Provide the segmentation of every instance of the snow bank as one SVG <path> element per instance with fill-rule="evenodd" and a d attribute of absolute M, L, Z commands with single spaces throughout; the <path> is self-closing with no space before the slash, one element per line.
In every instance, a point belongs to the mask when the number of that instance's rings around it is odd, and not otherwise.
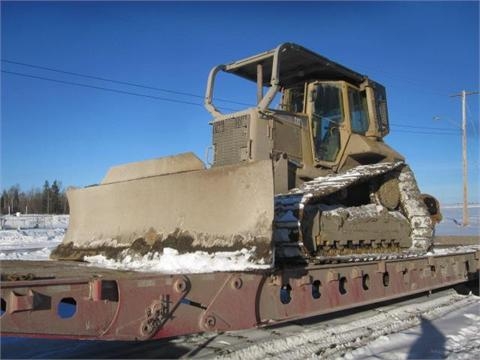
<path fill-rule="evenodd" d="M 109 259 L 102 255 L 89 256 L 84 259 L 92 265 L 106 268 L 117 269 L 132 270 L 144 272 L 188 273 L 198 273 L 224 271 L 240 271 L 252 269 L 266 269 L 270 268 L 270 264 L 258 264 L 253 261 L 254 249 L 250 250 L 243 249 L 239 251 L 229 252 L 218 252 L 213 255 L 206 252 L 200 251 L 192 253 L 180 254 L 177 250 L 169 248 L 165 248 L 162 253 L 147 254 L 143 256 L 129 254 L 127 250 L 123 253 L 120 261 Z"/>
<path fill-rule="evenodd" d="M 18 216 L 12 215 L 5 215 L 0 218 L 1 222 L 0 239 L 0 260 L 48 260 L 51 252 L 63 239 L 69 220 L 69 215 L 33 215 L 22 215 Z"/>
<path fill-rule="evenodd" d="M 0 230 L 0 260 L 14 259 L 15 260 L 48 260 L 50 253 L 63 239 L 65 233 L 65 229 L 60 228 L 58 229 L 40 229 L 18 230 Z"/>

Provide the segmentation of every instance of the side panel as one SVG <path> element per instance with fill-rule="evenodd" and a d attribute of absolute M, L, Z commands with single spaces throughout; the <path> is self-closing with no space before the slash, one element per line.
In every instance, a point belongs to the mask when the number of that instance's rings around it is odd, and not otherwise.
<path fill-rule="evenodd" d="M 270 159 L 272 150 L 272 123 L 269 116 L 261 114 L 256 108 L 243 111 L 222 116 L 215 119 L 212 123 L 214 155 L 214 167 L 220 166 L 231 165 Z"/>
<path fill-rule="evenodd" d="M 228 118 L 215 120 L 212 124 L 212 129 L 213 133 L 212 138 L 212 142 L 215 150 L 214 157 L 214 166 L 220 166 L 243 163 L 249 160 L 250 152 L 250 132 L 251 114 L 247 112 L 235 114 Z"/>
<path fill-rule="evenodd" d="M 303 163 L 302 148 L 302 127 L 306 127 L 307 119 L 304 117 L 296 116 L 285 114 L 276 113 L 273 117 L 273 140 L 274 142 L 273 151 L 279 153 L 286 153 L 289 159 L 295 160 L 299 163 Z"/>
<path fill-rule="evenodd" d="M 452 285 L 470 280 L 478 279 L 478 253 L 461 253 L 444 256 L 434 256 L 388 261 L 364 262 L 314 267 L 302 269 L 296 268 L 286 269 L 268 278 L 263 286 L 259 302 L 260 321 L 264 323 L 273 323 L 287 319 L 324 314 L 359 306 L 380 302 Z"/>

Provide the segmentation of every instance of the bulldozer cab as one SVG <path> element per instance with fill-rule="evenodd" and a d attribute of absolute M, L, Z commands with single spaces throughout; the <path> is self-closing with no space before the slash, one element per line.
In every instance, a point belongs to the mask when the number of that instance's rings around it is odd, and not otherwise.
<path fill-rule="evenodd" d="M 337 172 L 357 165 L 404 159 L 400 155 L 384 144 L 382 138 L 389 133 L 385 88 L 364 76 L 296 44 L 286 43 L 273 50 L 226 65 L 220 65 L 212 69 L 209 77 L 205 101 L 206 108 L 214 116 L 213 127 L 214 167 L 271 158 L 285 158 L 289 161 L 288 172 L 293 174 L 287 188 L 297 186 L 301 182 L 330 171 Z M 257 83 L 257 104 L 253 108 L 231 114 L 222 114 L 213 103 L 214 78 L 219 71 L 227 72 Z M 281 100 L 277 109 L 270 108 L 275 96 L 280 93 Z M 268 91 L 262 94 L 265 87 Z"/>

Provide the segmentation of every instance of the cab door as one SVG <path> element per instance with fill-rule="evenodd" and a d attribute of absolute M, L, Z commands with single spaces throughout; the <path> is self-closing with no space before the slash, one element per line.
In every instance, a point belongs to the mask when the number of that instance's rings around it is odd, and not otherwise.
<path fill-rule="evenodd" d="M 345 107 L 343 93 L 344 82 L 317 82 L 310 85 L 310 95 L 309 110 L 311 121 L 313 153 L 315 162 L 323 166 L 332 167 L 337 163 L 341 155 L 341 151 L 347 141 L 345 113 Z"/>

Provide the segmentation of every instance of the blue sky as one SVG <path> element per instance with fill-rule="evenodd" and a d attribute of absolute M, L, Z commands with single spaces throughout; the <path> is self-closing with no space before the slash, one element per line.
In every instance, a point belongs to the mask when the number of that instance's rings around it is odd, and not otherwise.
<path fill-rule="evenodd" d="M 1 189 L 18 184 L 25 190 L 42 185 L 45 180 L 59 179 L 64 186 L 83 186 L 100 182 L 109 166 L 190 151 L 203 158 L 211 136 L 208 113 L 201 105 L 208 73 L 214 65 L 229 62 L 271 49 L 283 42 L 295 42 L 370 77 L 386 86 L 392 132 L 385 141 L 403 154 L 414 170 L 422 190 L 435 195 L 444 203 L 460 202 L 462 198 L 461 175 L 461 139 L 459 130 L 461 115 L 460 98 L 449 97 L 464 90 L 479 91 L 479 2 L 473 2 L 182 2 L 108 3 L 86 2 L 1 2 L 1 59 L 128 82 L 196 95 L 188 96 L 111 83 L 2 62 L 2 70 L 194 103 L 186 104 L 75 86 L 5 73 L 1 73 Z M 470 201 L 479 201 L 478 95 L 468 96 L 468 115 L 472 123 L 468 125 Z M 218 86 L 218 98 L 251 103 L 255 94 L 247 94 L 234 82 Z M 224 104 L 239 110 L 239 105 Z M 433 116 L 440 116 L 442 120 L 434 121 Z"/>

